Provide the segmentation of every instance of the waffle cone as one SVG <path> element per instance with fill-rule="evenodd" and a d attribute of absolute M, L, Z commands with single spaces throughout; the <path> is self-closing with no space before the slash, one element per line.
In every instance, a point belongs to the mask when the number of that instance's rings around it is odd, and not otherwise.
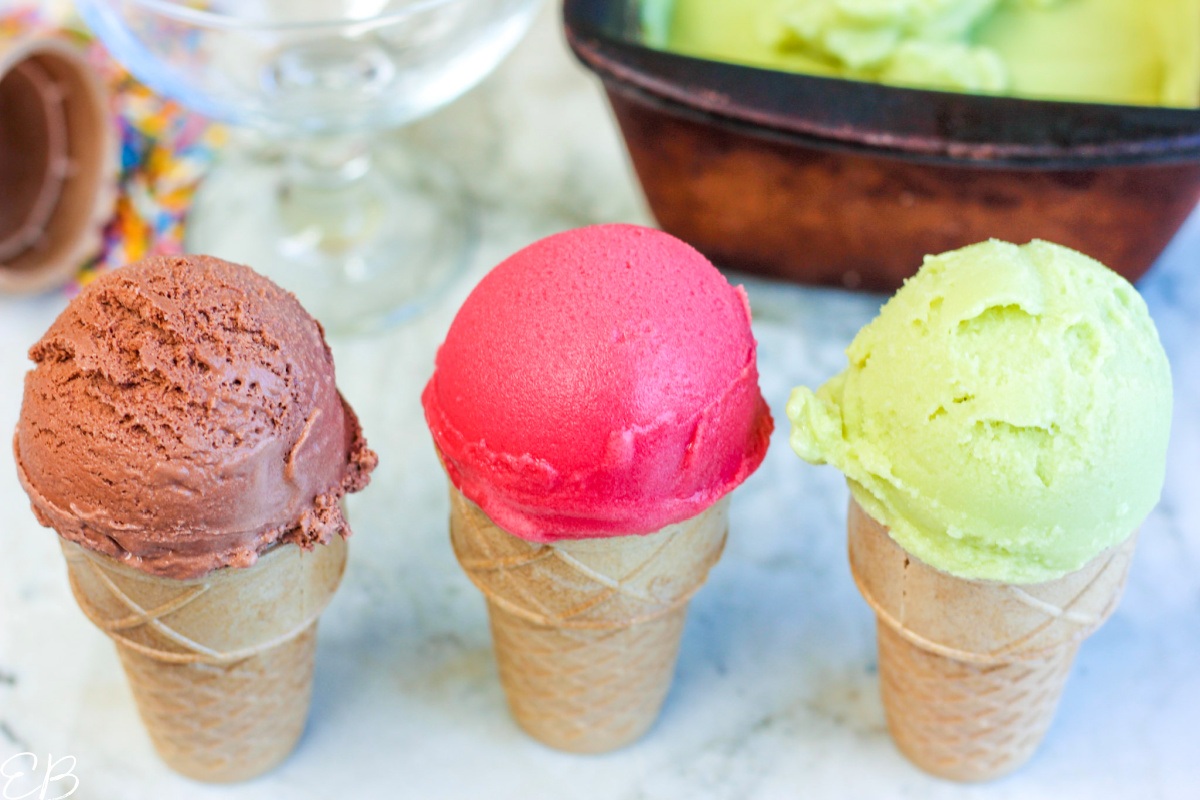
<path fill-rule="evenodd" d="M 702 585 L 722 552 L 726 536 L 728 500 L 723 499 L 697 516 L 651 534 L 564 541 L 548 544 L 531 543 L 503 531 L 477 506 L 451 486 L 451 539 L 457 558 L 471 580 L 486 596 L 500 677 L 514 718 L 533 737 L 557 749 L 588 754 L 613 750 L 639 739 L 655 721 L 672 680 L 689 599 Z"/>
<path fill-rule="evenodd" d="M 307 554 L 294 544 L 276 545 L 261 556 L 255 566 L 244 569 L 224 568 L 196 580 L 178 580 L 152 576 L 63 539 L 62 543 L 73 593 L 87 617 L 114 640 L 143 722 L 160 756 L 175 771 L 200 781 L 221 782 L 243 781 L 268 771 L 290 755 L 304 730 L 311 696 L 317 621 L 340 582 L 346 561 L 346 543 L 336 537 Z"/>
<path fill-rule="evenodd" d="M 59 36 L 29 35 L 0 41 L 0 106 L 4 107 L 5 136 L 0 139 L 0 175 L 4 176 L 5 203 L 0 204 L 0 292 L 27 293 L 39 292 L 64 284 L 101 249 L 104 228 L 113 213 L 117 197 L 119 149 L 116 129 L 110 117 L 107 92 L 83 50 Z"/>
<path fill-rule="evenodd" d="M 932 568 L 907 553 L 852 498 L 848 525 L 851 568 L 860 591 L 877 614 L 881 690 L 890 732 L 899 749 L 917 766 L 940 777 L 961 781 L 984 781 L 1015 771 L 1032 756 L 1051 723 L 1079 643 L 1103 624 L 1116 608 L 1124 588 L 1137 535 L 1056 581 L 1023 585 L 961 579 Z"/>

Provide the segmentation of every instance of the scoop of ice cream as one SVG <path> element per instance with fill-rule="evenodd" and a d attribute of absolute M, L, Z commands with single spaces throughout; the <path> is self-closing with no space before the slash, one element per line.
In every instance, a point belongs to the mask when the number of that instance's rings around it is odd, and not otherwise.
<path fill-rule="evenodd" d="M 661 232 L 634 226 L 608 224 L 555 235 L 522 250 L 492 270 L 465 301 L 437 355 L 436 370 L 422 395 L 427 421 L 452 483 L 506 531 L 532 541 L 648 533 L 696 515 L 742 482 L 762 462 L 773 422 L 757 386 L 756 349 L 745 292 L 734 288 L 693 248 Z"/>
<path fill-rule="evenodd" d="M 320 327 L 289 294 L 246 267 L 203 256 L 150 258 L 98 278 L 78 295 L 29 353 L 36 367 L 26 375 L 24 397 L 14 445 L 19 476 L 40 521 L 66 538 L 150 573 L 177 578 L 197 577 L 222 566 L 250 566 L 262 551 L 280 540 L 308 548 L 349 532 L 338 503 L 343 494 L 365 487 L 377 458 L 366 446 L 356 417 L 337 392 L 331 355 Z"/>
<path fill-rule="evenodd" d="M 904 86 L 931 87 L 958 92 L 997 93 L 1006 90 L 1008 82 L 1005 65 L 994 51 L 955 42 L 913 41 L 901 43 L 880 74 L 880 82 Z"/>
<path fill-rule="evenodd" d="M 961 42 L 977 24 L 994 10 L 999 0 L 796 0 L 779 6 L 772 16 L 764 18 L 776 46 L 782 49 L 803 49 L 853 69 L 882 67 L 904 43 L 916 40 L 943 42 Z"/>
<path fill-rule="evenodd" d="M 854 497 L 909 552 L 927 564 L 960 577 L 1022 583 L 1057 579 L 1130 536 L 1157 502 L 1163 482 L 1172 403 L 1170 368 L 1143 300 L 1125 280 L 1082 254 L 1040 240 L 1021 247 L 993 240 L 932 258 L 888 303 L 847 349 L 849 367 L 815 393 L 797 388 L 787 405 L 793 449 L 809 462 L 834 464 L 847 475 Z"/>

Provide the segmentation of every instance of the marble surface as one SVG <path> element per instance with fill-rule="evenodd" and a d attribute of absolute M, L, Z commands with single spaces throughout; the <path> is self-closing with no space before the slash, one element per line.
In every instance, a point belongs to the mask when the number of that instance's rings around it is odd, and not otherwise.
<path fill-rule="evenodd" d="M 610 756 L 580 757 L 556 753 L 526 738 L 509 719 L 496 675 L 483 601 L 455 564 L 446 532 L 448 498 L 420 412 L 419 393 L 455 308 L 487 268 L 515 249 L 553 231 L 600 221 L 648 221 L 599 87 L 566 53 L 554 9 L 549 6 L 513 57 L 478 89 L 407 134 L 414 144 L 438 150 L 464 170 L 481 211 L 483 239 L 469 275 L 425 316 L 380 338 L 333 342 L 342 390 L 358 410 L 382 464 L 370 489 L 349 502 L 355 530 L 345 582 L 321 623 L 314 705 L 308 729 L 293 757 L 267 777 L 237 786 L 209 787 L 177 777 L 158 761 L 142 728 L 111 643 L 85 620 L 71 597 L 55 536 L 35 523 L 11 465 L 0 467 L 0 503 L 8 510 L 0 541 L 0 761 L 21 751 L 77 758 L 78 798 L 113 800 L 400 798 L 689 798 L 1062 798 L 1194 798 L 1200 795 L 1200 750 L 1194 737 L 1200 707 L 1200 462 L 1200 217 L 1194 217 L 1142 286 L 1174 367 L 1176 408 L 1168 479 L 1162 502 L 1146 523 L 1125 600 L 1111 622 L 1083 646 L 1056 721 L 1037 756 L 1015 776 L 983 787 L 962 787 L 929 778 L 901 758 L 886 734 L 876 672 L 873 617 L 853 587 L 845 555 L 845 486 L 834 469 L 806 466 L 789 451 L 781 424 L 763 467 L 734 496 L 729 548 L 691 607 L 675 683 L 658 723 L 643 741 Z M 882 298 L 745 279 L 754 309 L 764 393 L 779 418 L 792 385 L 819 383 L 841 368 L 845 344 L 877 310 Z M 62 309 L 64 297 L 0 301 L 0 431 L 11 430 L 18 416 L 26 349 Z"/>

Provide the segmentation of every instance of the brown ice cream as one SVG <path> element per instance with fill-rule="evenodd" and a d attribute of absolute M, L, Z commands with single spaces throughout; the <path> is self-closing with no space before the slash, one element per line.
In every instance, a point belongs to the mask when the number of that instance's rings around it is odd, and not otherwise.
<path fill-rule="evenodd" d="M 332 358 L 321 328 L 289 293 L 245 267 L 204 256 L 150 258 L 100 277 L 73 300 L 29 354 L 36 367 L 26 375 L 24 398 L 14 445 L 19 476 L 40 522 L 70 540 L 157 576 L 195 578 L 223 566 L 253 566 L 259 554 L 276 542 L 293 542 L 307 549 L 350 532 L 338 503 L 343 494 L 364 488 L 378 459 L 366 446 L 356 416 L 337 391 Z"/>

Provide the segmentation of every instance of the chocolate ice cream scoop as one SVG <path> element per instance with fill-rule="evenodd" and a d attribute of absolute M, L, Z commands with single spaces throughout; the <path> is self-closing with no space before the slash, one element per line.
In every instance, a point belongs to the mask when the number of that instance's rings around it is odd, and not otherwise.
<path fill-rule="evenodd" d="M 351 534 L 338 504 L 342 495 L 365 487 L 377 458 L 366 446 L 357 418 L 336 389 L 333 360 L 320 327 L 292 296 L 248 268 L 207 256 L 153 257 L 102 276 L 78 295 L 29 353 L 36 366 L 26 377 L 24 399 L 14 445 L 19 476 L 40 521 L 67 539 L 155 575 L 190 579 L 224 566 L 249 566 L 275 542 L 294 542 L 305 548 Z"/>

